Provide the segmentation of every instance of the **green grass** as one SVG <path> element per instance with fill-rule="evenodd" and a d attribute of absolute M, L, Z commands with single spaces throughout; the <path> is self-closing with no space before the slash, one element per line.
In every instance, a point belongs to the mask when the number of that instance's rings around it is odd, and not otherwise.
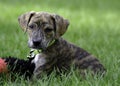
<path fill-rule="evenodd" d="M 28 54 L 29 50 L 27 46 L 27 34 L 26 36 L 19 27 L 17 19 L 20 14 L 33 10 L 38 11 L 45 11 L 49 12 L 56 13 L 66 18 L 70 21 L 70 25 L 67 32 L 66 33 L 63 37 L 67 40 L 85 49 L 97 57 L 104 65 L 107 70 L 105 77 L 101 78 L 102 77 L 97 78 L 88 76 L 86 80 L 81 80 L 80 77 L 73 72 L 71 71 L 72 74 L 68 76 L 64 75 L 61 77 L 57 76 L 57 78 L 53 72 L 49 78 L 45 76 L 43 79 L 31 81 L 27 81 L 25 80 L 21 77 L 16 78 L 14 82 L 10 79 L 2 78 L 0 76 L 0 85 L 5 86 L 36 86 L 119 86 L 120 84 L 120 31 L 120 21 L 119 17 L 120 13 L 120 4 L 119 6 L 120 1 L 118 0 L 59 0 L 7 0 L 0 0 L 0 11 L 1 9 L 0 16 L 0 56 L 15 56 L 17 57 L 26 59 L 26 55 Z"/>

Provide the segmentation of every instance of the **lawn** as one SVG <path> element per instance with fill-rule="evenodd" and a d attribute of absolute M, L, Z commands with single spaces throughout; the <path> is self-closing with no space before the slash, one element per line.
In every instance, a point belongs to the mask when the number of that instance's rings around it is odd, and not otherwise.
<path fill-rule="evenodd" d="M 53 72 L 48 79 L 45 75 L 42 79 L 38 80 L 30 81 L 25 80 L 21 77 L 16 78 L 15 81 L 10 80 L 12 79 L 7 79 L 3 77 L 0 77 L 0 86 L 120 86 L 120 33 L 120 4 L 120 0 L 59 0 L 7 0 L 0 0 L 0 11 L 1 9 L 0 16 L 0 56 L 17 56 L 15 57 L 26 59 L 27 54 L 29 53 L 29 49 L 27 45 L 27 35 L 23 33 L 19 25 L 17 20 L 18 16 L 24 13 L 32 10 L 37 11 L 45 11 L 58 14 L 66 18 L 70 21 L 70 25 L 67 32 L 65 33 L 63 37 L 67 40 L 83 48 L 91 53 L 97 57 L 103 64 L 107 70 L 106 76 L 102 77 L 92 77 L 88 75 L 88 76 L 85 80 L 81 80 L 79 76 L 74 73 L 74 71 L 71 71 L 72 74 L 68 75 L 69 76 L 64 75 L 60 77 L 61 76 L 56 76 Z"/>

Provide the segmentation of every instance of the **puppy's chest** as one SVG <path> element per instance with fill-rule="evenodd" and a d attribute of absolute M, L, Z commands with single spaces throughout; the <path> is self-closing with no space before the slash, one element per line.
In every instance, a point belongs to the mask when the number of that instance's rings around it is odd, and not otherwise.
<path fill-rule="evenodd" d="M 37 54 L 36 56 L 35 54 L 34 60 L 33 58 L 32 62 L 35 63 L 36 67 L 38 66 L 42 66 L 43 65 L 47 62 L 46 58 L 42 55 L 41 54 Z"/>

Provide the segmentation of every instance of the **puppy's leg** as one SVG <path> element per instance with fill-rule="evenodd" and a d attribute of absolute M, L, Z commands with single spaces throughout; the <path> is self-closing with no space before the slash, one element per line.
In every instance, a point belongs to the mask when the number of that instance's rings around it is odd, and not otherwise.
<path fill-rule="evenodd" d="M 33 73 L 34 74 L 33 77 L 36 78 L 40 78 L 42 75 L 43 71 L 45 71 L 45 66 L 47 62 L 46 57 L 47 56 L 41 53 L 39 55 L 38 53 L 32 61 L 32 63 L 35 63 L 35 69 Z"/>

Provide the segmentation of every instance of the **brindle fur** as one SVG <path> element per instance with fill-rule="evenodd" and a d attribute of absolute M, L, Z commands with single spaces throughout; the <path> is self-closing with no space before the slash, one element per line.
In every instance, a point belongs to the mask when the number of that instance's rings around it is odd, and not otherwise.
<path fill-rule="evenodd" d="M 43 50 L 42 51 L 41 53 L 37 54 L 33 61 L 31 61 L 35 63 L 36 67 L 34 71 L 34 75 L 37 76 L 41 76 L 42 73 L 45 72 L 49 73 L 50 72 L 55 68 L 56 68 L 60 71 L 65 70 L 67 70 L 71 68 L 71 65 L 73 65 L 78 69 L 81 71 L 85 70 L 90 69 L 94 72 L 92 73 L 97 73 L 99 72 L 104 73 L 105 69 L 98 59 L 97 59 L 89 53 L 86 51 L 68 42 L 61 37 L 66 31 L 69 24 L 68 20 L 65 19 L 60 16 L 55 14 L 51 14 L 46 12 L 32 12 L 34 11 L 23 14 L 18 18 L 20 25 L 24 31 L 26 31 L 28 34 L 29 39 L 28 44 L 30 48 L 39 49 Z M 55 40 L 55 41 L 51 46 L 47 46 L 50 44 L 47 44 L 53 40 Z"/>

